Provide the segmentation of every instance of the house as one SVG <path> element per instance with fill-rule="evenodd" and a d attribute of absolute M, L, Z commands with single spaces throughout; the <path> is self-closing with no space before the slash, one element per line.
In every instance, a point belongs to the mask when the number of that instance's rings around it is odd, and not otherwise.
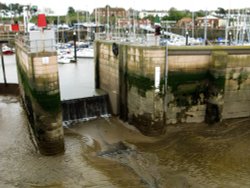
<path fill-rule="evenodd" d="M 115 19 L 120 18 L 125 18 L 127 16 L 126 11 L 124 8 L 112 7 L 111 8 L 108 4 L 106 7 L 102 8 L 95 8 L 92 14 L 96 19 L 98 23 L 105 24 L 109 21 L 109 22 L 114 22 Z M 110 24 L 112 23 L 108 23 Z"/>
<path fill-rule="evenodd" d="M 139 18 L 141 19 L 151 15 L 152 16 L 154 16 L 154 18 L 157 14 L 159 17 L 160 18 L 161 18 L 165 16 L 168 16 L 168 11 L 164 10 L 143 10 L 139 12 Z"/>
<path fill-rule="evenodd" d="M 191 28 L 192 26 L 192 18 L 185 17 L 181 19 L 177 22 L 176 26 L 182 28 Z"/>
<path fill-rule="evenodd" d="M 219 24 L 219 18 L 214 16 L 208 15 L 209 16 L 201 17 L 197 17 L 195 21 L 196 22 L 196 26 L 199 27 L 204 27 L 205 25 L 205 23 L 207 23 L 207 27 L 212 28 L 218 28 Z"/>
<path fill-rule="evenodd" d="M 139 19 L 123 18 L 118 18 L 117 21 L 117 26 L 118 28 L 122 28 L 127 29 L 132 27 L 133 25 L 134 23 L 136 27 L 144 26 L 148 26 L 150 25 L 151 27 L 151 21 L 148 19 Z"/>

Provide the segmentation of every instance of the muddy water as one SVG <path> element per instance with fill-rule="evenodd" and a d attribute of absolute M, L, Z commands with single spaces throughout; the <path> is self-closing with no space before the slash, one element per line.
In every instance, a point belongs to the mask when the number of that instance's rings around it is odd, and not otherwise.
<path fill-rule="evenodd" d="M 79 58 L 77 63 L 63 64 L 58 64 L 59 76 L 60 90 L 61 100 L 67 100 L 71 99 L 87 97 L 95 95 L 99 92 L 95 90 L 95 67 L 93 58 Z M 18 83 L 16 60 L 15 54 L 13 55 L 4 55 L 4 61 L 6 76 L 7 83 Z M 4 82 L 2 67 L 0 64 L 0 83 Z M 0 62 L 1 65 L 1 59 Z"/>
<path fill-rule="evenodd" d="M 95 86 L 95 67 L 93 58 L 78 58 L 78 62 L 76 63 L 64 64 L 59 64 L 59 74 L 60 88 L 61 100 L 66 100 L 80 98 L 96 95 Z"/>
<path fill-rule="evenodd" d="M 250 119 L 231 120 L 218 125 L 210 126 L 200 124 L 188 125 L 168 126 L 166 135 L 156 139 L 144 136 L 130 126 L 122 123 L 115 118 L 107 119 L 99 119 L 92 121 L 73 125 L 65 128 L 65 140 L 66 150 L 64 155 L 49 157 L 41 156 L 32 143 L 24 112 L 21 107 L 18 98 L 12 97 L 0 96 L 0 187 L 19 187 L 23 188 L 30 187 L 45 187 L 49 188 L 64 187 L 74 188 L 89 187 L 116 187 L 120 188 L 135 187 L 163 188 L 168 187 L 250 187 Z"/>
<path fill-rule="evenodd" d="M 18 83 L 17 73 L 16 62 L 15 54 L 11 55 L 5 55 L 3 56 L 5 68 L 6 79 L 7 83 Z M 0 83 L 3 83 L 4 81 L 2 66 L 1 64 L 0 69 Z M 1 61 L 0 59 L 0 63 L 2 63 Z"/>

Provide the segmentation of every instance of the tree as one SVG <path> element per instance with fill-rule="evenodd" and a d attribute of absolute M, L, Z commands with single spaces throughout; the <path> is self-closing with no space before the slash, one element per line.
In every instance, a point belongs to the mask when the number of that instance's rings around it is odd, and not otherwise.
<path fill-rule="evenodd" d="M 145 17 L 142 19 L 146 19 L 150 20 L 151 24 L 154 24 L 155 17 L 153 15 L 149 15 Z"/>
<path fill-rule="evenodd" d="M 76 12 L 74 8 L 73 7 L 69 7 L 68 10 L 68 15 L 72 15 L 76 14 Z"/>
<path fill-rule="evenodd" d="M 170 20 L 174 20 L 177 21 L 184 17 L 185 17 L 185 12 L 184 11 L 180 11 L 173 7 L 171 9 L 170 7 L 168 19 Z"/>
<path fill-rule="evenodd" d="M 2 3 L 0 3 L 0 10 L 8 10 L 8 6 L 6 4 Z"/>
<path fill-rule="evenodd" d="M 215 12 L 216 14 L 222 17 L 224 17 L 226 14 L 226 10 L 220 7 L 219 6 Z"/>
<path fill-rule="evenodd" d="M 198 10 L 200 11 L 195 12 L 195 15 L 198 17 L 202 17 L 206 16 L 206 11 L 202 10 Z"/>
<path fill-rule="evenodd" d="M 169 16 L 167 15 L 166 15 L 162 17 L 163 22 L 164 21 L 169 20 Z"/>

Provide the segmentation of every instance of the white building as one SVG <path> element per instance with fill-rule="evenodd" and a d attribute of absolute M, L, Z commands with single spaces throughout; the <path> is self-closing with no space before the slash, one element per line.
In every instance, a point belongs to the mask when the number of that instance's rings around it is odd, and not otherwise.
<path fill-rule="evenodd" d="M 143 10 L 139 12 L 139 18 L 141 19 L 150 15 L 154 16 L 155 17 L 157 15 L 161 18 L 165 16 L 168 16 L 168 11 L 164 10 Z"/>

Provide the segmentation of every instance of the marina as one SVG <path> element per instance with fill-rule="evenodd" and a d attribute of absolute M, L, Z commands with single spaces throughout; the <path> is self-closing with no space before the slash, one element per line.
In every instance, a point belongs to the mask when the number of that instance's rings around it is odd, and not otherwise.
<path fill-rule="evenodd" d="M 250 8 L 235 9 L 219 7 L 215 10 L 179 10 L 173 7 L 168 10 L 137 10 L 133 7 L 128 9 L 107 5 L 103 7 L 95 7 L 91 13 L 86 5 L 83 10 L 69 6 L 67 14 L 63 16 L 56 15 L 49 9 L 42 11 L 37 5 L 1 4 L 0 15 L 2 19 L 0 25 L 1 60 L 0 75 L 0 187 L 15 188 L 33 188 L 37 187 L 54 188 L 102 187 L 113 188 L 149 188 L 250 187 L 250 152 L 249 148 L 250 140 L 250 68 Z"/>

